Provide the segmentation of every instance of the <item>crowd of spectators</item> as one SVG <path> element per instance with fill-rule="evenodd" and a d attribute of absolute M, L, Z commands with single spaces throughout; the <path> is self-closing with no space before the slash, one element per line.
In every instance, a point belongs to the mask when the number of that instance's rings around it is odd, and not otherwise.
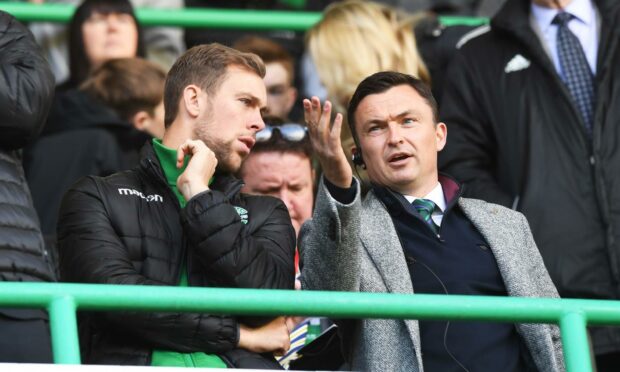
<path fill-rule="evenodd" d="M 620 159 L 620 29 L 620 3 L 613 0 L 428 0 L 422 1 L 240 0 L 30 0 L 77 6 L 67 25 L 33 22 L 24 26 L 7 13 L 0 13 L 0 281 L 66 282 L 184 286 L 553 297 L 620 300 Z M 239 317 L 189 313 L 82 313 L 79 318 L 82 358 L 85 363 L 276 369 L 288 366 L 304 344 L 309 321 L 298 317 Z M 488 326 L 424 321 L 335 319 L 338 331 L 329 348 L 343 369 L 449 371 L 521 370 L 564 371 L 558 327 L 524 325 Z M 322 11 L 321 19 L 305 32 L 228 30 L 141 26 L 134 9 L 145 7 Z M 44 310 L 1 309 L 0 314 L 0 362 L 52 362 L 48 320 Z M 599 372 L 614 371 L 620 364 L 620 327 L 589 327 L 592 356 Z M 488 24 L 444 26 L 441 15 L 490 17 Z M 333 322 L 323 319 L 324 331 Z"/>

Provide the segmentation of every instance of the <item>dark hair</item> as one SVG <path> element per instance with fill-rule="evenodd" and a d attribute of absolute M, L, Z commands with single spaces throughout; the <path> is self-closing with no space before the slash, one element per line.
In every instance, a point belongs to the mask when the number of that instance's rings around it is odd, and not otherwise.
<path fill-rule="evenodd" d="M 312 162 L 313 153 L 308 134 L 301 141 L 295 142 L 286 140 L 281 134 L 278 130 L 272 132 L 272 136 L 269 140 L 262 142 L 257 142 L 252 149 L 251 153 L 272 152 L 277 152 L 303 154 Z M 274 116 L 263 116 L 264 123 L 273 127 L 277 127 L 286 123 L 281 118 Z"/>
<path fill-rule="evenodd" d="M 178 115 L 179 104 L 185 87 L 194 83 L 209 94 L 214 93 L 225 79 L 227 75 L 227 67 L 232 66 L 237 66 L 256 73 L 262 79 L 265 75 L 265 68 L 261 59 L 253 53 L 244 53 L 217 43 L 194 46 L 177 59 L 168 73 L 165 85 L 164 92 L 165 126 L 168 127 Z"/>
<path fill-rule="evenodd" d="M 163 100 L 163 91 L 166 75 L 164 70 L 152 62 L 139 58 L 124 58 L 122 59 L 113 59 L 105 62 L 99 67 L 80 85 L 79 89 L 96 98 L 115 111 L 122 120 L 129 121 L 137 112 L 146 111 L 150 116 L 154 115 L 155 109 Z"/>
<path fill-rule="evenodd" d="M 138 31 L 137 54 L 138 57 L 145 57 L 142 34 L 140 27 L 131 4 L 128 0 L 85 0 L 81 5 L 77 7 L 69 25 L 68 33 L 69 39 L 69 67 L 70 75 L 68 81 L 62 85 L 66 88 L 71 88 L 79 86 L 91 71 L 92 67 L 86 54 L 85 49 L 82 31 L 82 25 L 90 18 L 93 13 L 98 13 L 106 15 L 114 13 L 130 15 L 134 20 Z"/>
<path fill-rule="evenodd" d="M 239 39 L 233 44 L 233 48 L 243 52 L 256 54 L 262 59 L 265 64 L 274 63 L 281 63 L 288 75 L 288 80 L 289 84 L 292 84 L 294 80 L 294 58 L 288 53 L 286 49 L 279 44 L 269 39 L 252 35 L 248 35 Z"/>
<path fill-rule="evenodd" d="M 433 122 L 437 124 L 438 112 L 437 104 L 429 86 L 421 80 L 410 75 L 402 73 L 390 71 L 385 71 L 373 74 L 364 79 L 357 87 L 349 103 L 347 111 L 347 118 L 352 135 L 359 152 L 360 150 L 359 140 L 355 125 L 355 113 L 361 101 L 366 97 L 370 95 L 383 93 L 396 86 L 405 85 L 409 86 L 415 90 L 421 97 L 425 99 L 432 111 L 433 117 Z"/>

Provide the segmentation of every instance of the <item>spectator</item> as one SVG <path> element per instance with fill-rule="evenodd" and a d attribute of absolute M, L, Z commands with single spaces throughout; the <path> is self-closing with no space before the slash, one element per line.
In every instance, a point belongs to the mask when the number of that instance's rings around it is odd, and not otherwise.
<path fill-rule="evenodd" d="M 281 199 L 287 207 L 297 236 L 303 223 L 311 217 L 314 198 L 314 188 L 315 172 L 312 165 L 312 151 L 305 126 L 293 123 L 286 124 L 280 119 L 276 117 L 264 117 L 267 126 L 257 134 L 257 142 L 252 151 L 242 165 L 239 173 L 245 184 L 242 191 L 251 194 L 270 195 Z"/>
<path fill-rule="evenodd" d="M 329 99 L 334 103 L 336 111 L 343 113 L 356 87 L 362 79 L 371 74 L 380 71 L 392 70 L 410 74 L 429 82 L 430 78 L 428 71 L 418 52 L 413 30 L 420 17 L 396 11 L 396 9 L 371 1 L 347 0 L 327 6 L 322 18 L 306 35 L 307 47 L 311 57 L 316 66 L 320 80 L 325 85 Z M 346 125 L 343 132 L 343 144 L 348 155 L 354 142 Z"/>
<path fill-rule="evenodd" d="M 96 69 L 86 81 L 81 85 L 80 90 L 99 100 L 108 107 L 112 108 L 122 120 L 132 124 L 136 130 L 145 132 L 155 138 L 162 139 L 165 130 L 164 123 L 163 93 L 166 74 L 159 66 L 151 62 L 138 58 L 129 58 L 125 59 L 116 59 L 105 62 L 100 68 Z"/>
<path fill-rule="evenodd" d="M 42 137 L 28 149 L 25 159 L 26 176 L 32 191 L 34 205 L 39 215 L 43 232 L 50 247 L 54 244 L 59 207 L 63 195 L 76 180 L 87 175 L 104 176 L 131 168 L 139 163 L 139 149 L 150 136 L 161 138 L 163 134 L 163 93 L 165 74 L 157 65 L 141 59 L 131 58 L 107 61 L 92 73 L 78 90 L 66 92 L 62 111 L 58 107 L 47 122 L 62 123 L 63 130 Z"/>
<path fill-rule="evenodd" d="M 339 142 L 343 116 L 339 113 L 331 126 L 331 102 L 326 102 L 323 111 L 319 99 L 304 100 L 306 120 L 314 150 L 324 170 L 313 218 L 303 226 L 300 239 L 302 289 L 379 292 L 542 297 L 558 297 L 534 243 L 524 216 L 505 208 L 478 200 L 461 198 L 460 185 L 447 176 L 437 174 L 437 154 L 446 144 L 447 126 L 437 121 L 437 106 L 428 86 L 412 76 L 395 72 L 379 72 L 362 81 L 352 97 L 348 110 L 349 124 L 357 145 L 355 164 L 366 166 L 373 188 L 361 203 L 359 182 L 355 178 Z M 398 320 L 372 320 L 351 320 L 341 327 L 345 355 L 353 370 L 425 371 L 564 371 L 559 329 L 554 325 Z"/>
<path fill-rule="evenodd" d="M 56 278 L 50 256 L 45 248 L 36 214 L 33 208 L 21 163 L 20 149 L 34 139 L 40 131 L 52 101 L 54 86 L 53 76 L 40 50 L 29 31 L 8 14 L 0 11 L 0 281 L 54 282 Z M 4 309 L 0 310 L 0 363 L 52 363 L 52 357 L 47 312 L 39 309 Z"/>
<path fill-rule="evenodd" d="M 44 49 L 47 58 L 58 83 L 65 83 L 69 77 L 68 27 L 64 24 L 36 22 L 29 25 L 37 41 Z M 142 31 L 145 53 L 141 55 L 156 63 L 167 70 L 185 49 L 183 38 L 183 32 L 181 28 L 167 27 L 147 27 Z M 179 9 L 183 7 L 183 0 L 130 0 L 134 8 Z M 92 3 L 88 6 L 93 6 L 98 9 L 113 8 L 121 4 L 116 1 L 101 0 Z M 69 4 L 79 6 L 83 0 L 40 0 L 38 1 L 53 4 Z"/>
<path fill-rule="evenodd" d="M 295 78 L 295 70 L 294 61 L 291 55 L 280 45 L 268 39 L 256 36 L 246 36 L 236 41 L 232 48 L 245 52 L 257 54 L 265 62 L 266 72 L 264 80 L 267 90 L 267 107 L 266 114 L 278 117 L 287 120 L 297 98 L 297 89 L 293 86 Z"/>
<path fill-rule="evenodd" d="M 142 32 L 135 16 L 133 8 L 129 0 L 85 0 L 76 10 L 69 25 L 69 79 L 62 87 L 66 89 L 78 87 L 93 70 L 109 59 L 119 58 L 144 57 L 145 53 Z"/>
<path fill-rule="evenodd" d="M 620 137 L 620 49 L 618 27 L 620 20 L 620 2 L 607 0 L 507 0 L 501 11 L 492 19 L 490 27 L 482 28 L 465 39 L 448 75 L 441 115 L 452 133 L 441 161 L 442 168 L 467 184 L 467 195 L 503 205 L 522 212 L 528 218 L 533 234 L 549 272 L 562 297 L 605 299 L 619 300 L 620 264 L 620 182 L 618 141 Z M 590 332 L 599 371 L 616 371 L 620 363 L 620 327 L 591 327 Z"/>
<path fill-rule="evenodd" d="M 88 177 L 77 182 L 64 197 L 60 214 L 58 232 L 61 277 L 64 281 L 89 283 L 293 289 L 295 235 L 284 203 L 274 198 L 239 194 L 243 183 L 232 176 L 255 143 L 255 134 L 264 127 L 260 112 L 265 106 L 264 66 L 258 57 L 216 44 L 209 44 L 191 48 L 174 64 L 167 77 L 164 94 L 166 130 L 162 141 L 154 140 L 143 148 L 141 164 L 132 170 L 115 174 L 106 178 Z M 192 366 L 280 368 L 270 353 L 287 351 L 289 340 L 284 317 L 273 319 L 178 313 L 143 313 L 121 314 L 112 312 L 84 317 L 81 324 L 85 342 L 82 355 L 87 363 L 183 366 L 188 359 Z"/>

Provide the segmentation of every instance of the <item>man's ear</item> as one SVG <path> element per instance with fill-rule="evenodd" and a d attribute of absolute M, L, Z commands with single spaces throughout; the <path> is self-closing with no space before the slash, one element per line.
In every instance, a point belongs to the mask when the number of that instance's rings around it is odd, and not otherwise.
<path fill-rule="evenodd" d="M 437 123 L 435 128 L 436 134 L 437 150 L 438 152 L 442 150 L 445 146 L 447 141 L 447 127 L 445 123 L 441 122 Z"/>
<path fill-rule="evenodd" d="M 149 114 L 145 111 L 140 111 L 133 115 L 133 116 L 130 121 L 134 128 L 140 131 L 146 131 L 149 126 L 150 126 L 151 122 L 151 118 Z"/>
<path fill-rule="evenodd" d="M 182 107 L 184 108 L 188 115 L 194 118 L 199 116 L 201 109 L 201 100 L 202 96 L 207 94 L 201 88 L 193 84 L 190 84 L 184 88 L 183 93 L 182 102 Z"/>

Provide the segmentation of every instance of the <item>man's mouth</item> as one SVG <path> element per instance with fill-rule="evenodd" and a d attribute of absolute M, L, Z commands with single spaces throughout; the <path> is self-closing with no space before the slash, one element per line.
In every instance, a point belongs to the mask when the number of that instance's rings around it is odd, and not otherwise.
<path fill-rule="evenodd" d="M 249 151 L 250 150 L 253 148 L 253 147 L 255 143 L 255 139 L 253 137 L 249 136 L 245 136 L 243 137 L 239 137 L 238 140 L 244 144 L 245 144 Z"/>
<path fill-rule="evenodd" d="M 405 160 L 412 156 L 406 153 L 396 153 L 391 155 L 388 158 L 388 162 L 391 163 L 397 163 L 404 160 Z"/>

